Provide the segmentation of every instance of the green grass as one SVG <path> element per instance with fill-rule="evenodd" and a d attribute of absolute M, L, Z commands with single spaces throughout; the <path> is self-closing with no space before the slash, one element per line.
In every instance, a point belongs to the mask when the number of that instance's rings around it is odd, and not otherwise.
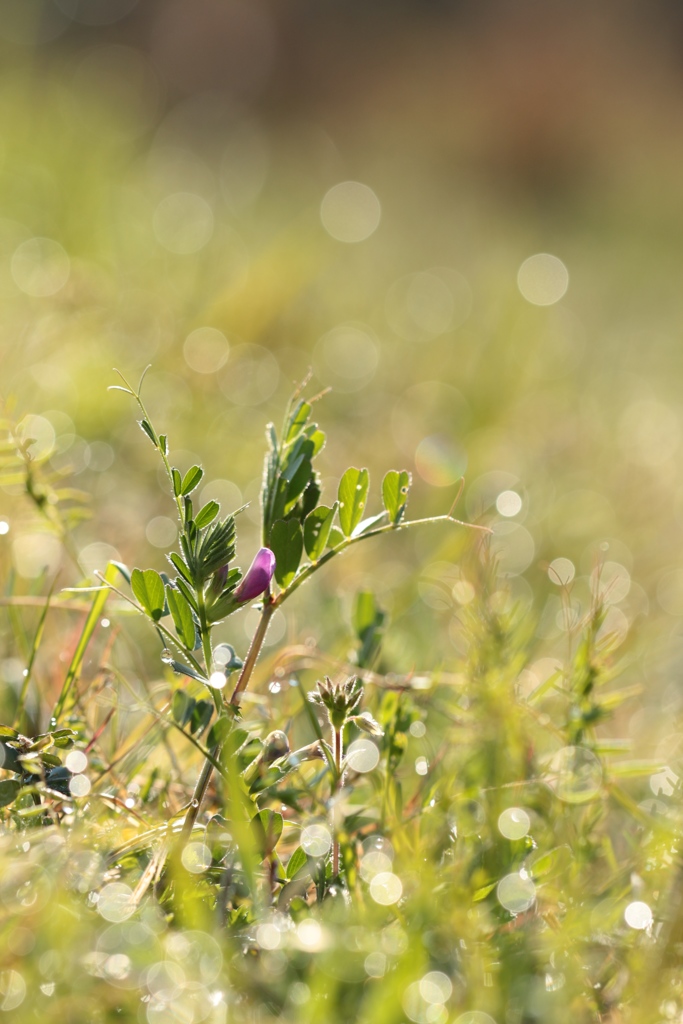
<path fill-rule="evenodd" d="M 482 182 L 445 183 L 430 164 L 429 140 L 412 172 L 360 154 L 353 174 L 299 151 L 291 125 L 235 121 L 221 138 L 238 166 L 245 130 L 268 144 L 270 160 L 263 190 L 239 207 L 229 192 L 224 151 L 213 141 L 192 138 L 191 112 L 168 119 L 159 137 L 144 105 L 113 103 L 102 82 L 79 88 L 57 49 L 38 69 L 17 58 L 0 84 L 5 163 L 0 166 L 3 436 L 0 461 L 0 715 L 2 739 L 0 866 L 0 1011 L 7 1020 L 387 1024 L 520 1024 L 550 1021 L 656 1022 L 680 1016 L 681 885 L 679 852 L 681 546 L 678 255 L 664 207 L 678 202 L 667 165 L 651 166 L 653 201 L 625 173 L 617 188 L 587 190 L 562 209 L 539 211 L 491 194 Z M 330 185 L 355 175 L 370 182 L 383 203 L 379 229 L 358 246 L 337 242 L 322 230 L 319 204 Z M 196 195 L 213 210 L 213 234 L 195 253 L 176 253 L 159 239 L 159 203 L 182 191 Z M 530 254 L 550 250 L 570 268 L 568 295 L 548 308 L 527 303 L 517 286 L 517 268 Z M 238 578 L 222 574 L 236 527 L 235 563 L 246 568 L 262 544 L 276 550 L 276 580 L 256 610 L 235 600 Z M 279 428 L 290 393 L 312 365 L 313 415 L 330 437 L 322 450 L 302 419 Z M 16 253 L 34 236 L 55 239 L 68 255 L 68 279 L 47 295 L 65 265 L 57 249 L 37 286 Z M 128 397 L 109 391 L 115 364 L 134 382 L 151 361 L 143 392 L 149 429 L 139 430 Z M 290 508 L 282 481 L 295 443 L 305 472 Z M 170 549 L 184 559 L 187 593 L 164 582 Z M 73 794 L 61 762 L 79 750 L 88 758 Z M 344 695 L 316 685 L 327 676 L 336 684 L 359 676 L 364 688 Z M 258 507 L 264 455 L 269 451 L 265 518 Z M 360 520 L 383 512 L 360 543 L 351 535 Z M 204 350 L 186 340 L 206 326 L 224 334 L 211 336 Z M 227 677 L 221 692 L 203 683 L 218 667 Z M 213 373 L 196 368 L 218 351 Z"/>

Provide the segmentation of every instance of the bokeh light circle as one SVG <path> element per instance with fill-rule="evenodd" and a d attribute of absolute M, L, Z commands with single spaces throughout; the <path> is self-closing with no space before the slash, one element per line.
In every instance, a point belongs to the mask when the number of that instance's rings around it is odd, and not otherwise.
<path fill-rule="evenodd" d="M 46 417 L 34 414 L 27 414 L 19 423 L 17 429 L 18 436 L 25 442 L 31 441 L 28 450 L 32 460 L 39 460 L 48 456 L 55 448 L 56 433 L 52 423 Z"/>
<path fill-rule="evenodd" d="M 302 830 L 300 843 L 302 848 L 309 856 L 318 857 L 324 856 L 331 849 L 332 843 L 332 837 L 328 828 L 321 824 L 312 824 Z"/>
<path fill-rule="evenodd" d="M 205 843 L 199 842 L 190 842 L 182 849 L 181 860 L 183 865 L 187 871 L 193 874 L 201 874 L 207 870 L 211 865 L 212 861 L 212 856 L 211 851 Z"/>
<path fill-rule="evenodd" d="M 563 557 L 558 557 L 550 562 L 547 572 L 549 578 L 551 582 L 558 586 L 566 586 L 574 579 L 576 570 L 572 561 Z"/>
<path fill-rule="evenodd" d="M 230 401 L 239 406 L 255 406 L 261 404 L 271 397 L 278 385 L 280 377 L 279 365 L 274 355 L 267 349 L 259 345 L 242 343 L 232 348 L 228 362 L 221 372 L 219 383 L 221 390 Z"/>
<path fill-rule="evenodd" d="M 381 850 L 369 850 L 361 859 L 359 868 L 361 876 L 366 882 L 370 882 L 377 874 L 391 872 L 392 860 L 386 853 Z"/>
<path fill-rule="evenodd" d="M 22 975 L 16 970 L 11 969 L 0 972 L 0 1010 L 7 1012 L 15 1009 L 21 1005 L 25 998 L 27 990 L 26 984 Z"/>
<path fill-rule="evenodd" d="M 313 364 L 317 375 L 325 383 L 331 383 L 337 391 L 354 391 L 364 386 L 373 377 L 379 362 L 379 350 L 375 340 L 367 328 L 350 323 L 334 327 L 320 338 L 313 351 Z"/>
<path fill-rule="evenodd" d="M 533 560 L 535 553 L 535 541 L 527 529 L 516 522 L 502 520 L 492 524 L 493 535 L 491 539 L 491 551 L 496 560 L 498 570 L 501 575 L 509 577 L 518 575 L 526 570 Z"/>
<path fill-rule="evenodd" d="M 135 911 L 136 907 L 133 897 L 132 889 L 125 883 L 113 882 L 104 886 L 100 892 L 96 905 L 97 912 L 106 920 L 112 923 L 119 923 L 129 918 Z"/>
<path fill-rule="evenodd" d="M 347 243 L 357 243 L 366 239 L 376 231 L 381 219 L 381 205 L 377 196 L 369 186 L 356 181 L 346 181 L 333 186 L 325 195 L 320 206 L 320 215 L 323 226 L 330 236 L 336 240 Z"/>
<path fill-rule="evenodd" d="M 91 789 L 91 785 L 90 781 L 85 775 L 77 774 L 69 781 L 69 791 L 74 798 L 82 798 L 88 795 Z"/>
<path fill-rule="evenodd" d="M 596 798 L 601 790 L 603 779 L 602 765 L 596 755 L 587 748 L 579 746 L 566 746 L 555 754 L 550 763 L 547 781 L 559 799 L 567 803 L 578 804 L 588 802 Z"/>
<path fill-rule="evenodd" d="M 519 290 L 524 298 L 533 305 L 544 306 L 551 305 L 561 300 L 567 291 L 569 283 L 569 275 L 565 264 L 556 256 L 546 253 L 538 253 L 527 258 L 521 265 L 518 272 L 517 281 Z"/>
<path fill-rule="evenodd" d="M 187 365 L 197 373 L 206 374 L 214 373 L 223 367 L 229 358 L 230 346 L 228 340 L 222 332 L 212 327 L 201 327 L 192 331 L 187 337 L 183 346 L 183 354 Z"/>
<path fill-rule="evenodd" d="M 531 878 L 520 872 L 514 872 L 501 879 L 496 888 L 496 893 L 498 900 L 504 908 L 514 915 L 525 912 L 532 906 L 536 898 L 536 888 Z"/>
<path fill-rule="evenodd" d="M 635 930 L 647 930 L 653 925 L 653 914 L 651 909 L 647 903 L 640 901 L 634 901 L 627 906 L 624 912 L 624 919 L 629 926 Z"/>
<path fill-rule="evenodd" d="M 463 476 L 467 465 L 467 457 L 465 452 L 450 438 L 443 435 L 434 435 L 421 439 L 415 453 L 415 466 L 420 477 L 432 486 L 443 487 L 451 486 Z"/>
<path fill-rule="evenodd" d="M 199 195 L 189 192 L 178 192 L 165 197 L 157 206 L 153 216 L 153 229 L 158 242 L 170 252 L 179 255 L 188 255 L 199 251 L 209 242 L 214 230 L 214 216 L 210 205 Z"/>
<path fill-rule="evenodd" d="M 73 773 L 81 773 L 85 771 L 88 765 L 88 758 L 84 751 L 80 750 L 72 750 L 67 755 L 65 759 L 65 766 Z"/>
<path fill-rule="evenodd" d="M 34 237 L 19 245 L 12 256 L 11 271 L 13 279 L 18 288 L 28 296 L 42 298 L 54 295 L 64 287 L 69 279 L 71 266 L 69 256 L 63 247 L 53 239 L 42 237 Z"/>
<path fill-rule="evenodd" d="M 387 293 L 385 307 L 387 323 L 397 336 L 414 343 L 428 342 L 449 331 L 455 330 L 465 322 L 470 314 L 472 305 L 472 294 L 470 286 L 466 279 L 456 271 L 447 267 L 438 267 L 401 277 L 390 286 Z"/>
<path fill-rule="evenodd" d="M 366 773 L 371 771 L 379 765 L 380 753 L 377 745 L 367 738 L 361 737 L 351 743 L 347 751 L 346 760 L 348 767 L 352 770 L 361 773 Z"/>
<path fill-rule="evenodd" d="M 500 515 L 508 518 L 516 516 L 521 511 L 523 502 L 521 497 L 516 491 L 510 490 L 505 490 L 499 494 L 496 500 L 496 509 Z"/>
<path fill-rule="evenodd" d="M 402 895 L 403 889 L 402 883 L 399 877 L 392 872 L 380 872 L 373 877 L 370 883 L 370 894 L 374 901 L 381 905 L 392 905 L 398 902 Z"/>
<path fill-rule="evenodd" d="M 523 808 L 513 807 L 504 810 L 500 815 L 498 819 L 498 829 L 504 837 L 513 840 L 518 840 L 527 835 L 531 826 L 531 821 L 529 815 Z"/>
<path fill-rule="evenodd" d="M 496 1024 L 495 1019 L 487 1013 L 475 1010 L 473 1011 L 467 1011 L 456 1018 L 454 1024 Z"/>
<path fill-rule="evenodd" d="M 176 540 L 178 531 L 177 525 L 171 518 L 164 516 L 156 516 L 149 521 L 145 529 L 145 534 L 148 541 L 155 547 L 163 549 L 170 547 Z"/>

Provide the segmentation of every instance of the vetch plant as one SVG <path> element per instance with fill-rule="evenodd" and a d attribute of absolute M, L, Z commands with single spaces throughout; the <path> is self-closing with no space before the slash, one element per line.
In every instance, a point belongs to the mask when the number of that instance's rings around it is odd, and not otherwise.
<path fill-rule="evenodd" d="M 119 373 L 123 384 L 111 386 L 133 397 L 141 413 L 139 424 L 161 458 L 178 518 L 180 549 L 167 554 L 174 576 L 135 567 L 128 577 L 137 608 L 152 621 L 163 643 L 164 658 L 176 673 L 202 682 L 211 694 L 217 719 L 209 734 L 211 744 L 183 823 L 183 840 L 187 842 L 194 829 L 214 770 L 220 767 L 229 737 L 233 734 L 242 696 L 248 686 L 274 612 L 326 563 L 365 539 L 419 525 L 444 522 L 466 525 L 449 514 L 412 521 L 405 518 L 411 480 L 407 470 L 386 472 L 382 485 L 382 511 L 366 516 L 370 482 L 368 470 L 351 467 L 342 475 L 336 500 L 328 505 L 321 503 L 321 482 L 314 464 L 326 441 L 324 432 L 310 419 L 316 398 L 303 398 L 304 383 L 296 390 L 287 407 L 280 433 L 269 423 L 261 498 L 262 545 L 245 575 L 234 564 L 239 509 L 222 517 L 219 503 L 213 500 L 196 509 L 193 497 L 203 476 L 203 467 L 194 464 L 183 476 L 173 464 L 168 435 L 156 431 L 141 396 L 144 373 L 136 389 Z M 333 731 L 332 758 L 337 784 L 341 781 L 343 730 L 348 723 L 382 732 L 371 719 L 351 713 L 360 704 L 361 692 L 357 681 L 336 684 L 329 681 L 318 687 L 317 697 L 326 706 Z M 260 617 L 243 662 L 233 656 L 218 659 L 212 636 L 213 627 L 259 597 Z M 234 672 L 239 672 L 229 699 L 224 698 L 224 688 Z M 339 872 L 338 844 L 334 844 L 333 875 Z"/>

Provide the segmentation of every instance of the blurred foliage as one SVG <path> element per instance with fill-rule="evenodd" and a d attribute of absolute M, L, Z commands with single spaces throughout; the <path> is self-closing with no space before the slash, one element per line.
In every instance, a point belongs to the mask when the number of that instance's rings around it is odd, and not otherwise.
<path fill-rule="evenodd" d="M 176 0 L 146 5 L 120 0 L 3 0 L 0 183 L 0 683 L 3 830 L 0 836 L 0 1010 L 10 1021 L 250 1021 L 524 1024 L 534 1021 L 657 1021 L 681 1019 L 680 728 L 683 603 L 680 370 L 680 163 L 672 130 L 682 105 L 674 6 L 514 5 L 351 5 L 201 3 L 201 18 Z M 181 474 L 203 463 L 195 508 L 239 509 L 237 561 L 246 566 L 265 539 L 314 558 L 346 465 L 370 468 L 366 513 L 401 521 L 407 476 L 377 485 L 388 465 L 411 473 L 410 519 L 444 515 L 466 478 L 455 514 L 493 529 L 491 540 L 442 523 L 356 545 L 276 610 L 237 724 L 224 733 L 199 671 L 180 680 L 153 630 L 120 596 L 88 591 L 98 570 L 125 588 L 117 563 L 169 571 L 164 552 L 178 545 L 179 524 L 146 437 L 111 384 L 115 365 L 134 381 L 151 361 L 145 400 Z M 279 511 L 293 526 L 263 533 L 259 510 L 264 430 L 310 367 L 328 440 L 307 480 L 323 505 L 306 529 L 304 504 Z M 320 711 L 304 698 L 326 674 L 337 684 L 357 674 L 364 683 L 362 707 L 383 737 L 349 723 L 343 780 Z M 204 754 L 222 746 L 221 772 L 181 854 L 178 839 Z M 229 672 L 242 667 L 259 613 L 249 608 L 214 627 Z M 191 625 L 178 607 L 179 637 L 191 648 Z M 332 877 L 332 832 L 338 840 L 339 878 Z"/>

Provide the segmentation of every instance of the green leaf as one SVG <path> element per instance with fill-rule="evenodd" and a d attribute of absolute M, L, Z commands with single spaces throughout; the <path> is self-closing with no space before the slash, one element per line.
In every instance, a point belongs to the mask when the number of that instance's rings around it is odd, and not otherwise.
<path fill-rule="evenodd" d="M 169 586 L 166 590 L 166 597 L 171 615 L 178 635 L 183 644 L 191 650 L 195 647 L 195 625 L 191 609 L 183 594 Z"/>
<path fill-rule="evenodd" d="M 295 878 L 304 868 L 308 868 L 308 858 L 303 848 L 299 845 L 290 858 L 286 868 L 286 876 L 289 881 Z"/>
<path fill-rule="evenodd" d="M 382 485 L 382 491 L 383 503 L 393 525 L 399 523 L 403 517 L 406 508 L 410 486 L 412 481 L 410 472 L 404 471 L 389 470 L 385 476 Z"/>
<path fill-rule="evenodd" d="M 370 591 L 361 591 L 357 594 L 354 604 L 352 616 L 352 626 L 362 641 L 368 631 L 376 629 L 383 624 L 385 615 L 378 605 L 375 595 Z"/>
<path fill-rule="evenodd" d="M 214 747 L 223 744 L 230 733 L 234 723 L 229 718 L 223 717 L 218 719 L 212 726 L 208 735 L 208 743 L 209 747 Z M 245 739 L 247 734 L 245 732 Z"/>
<path fill-rule="evenodd" d="M 166 455 L 168 454 L 168 440 L 167 435 L 163 434 L 159 436 L 159 443 L 161 451 Z"/>
<path fill-rule="evenodd" d="M 143 431 L 149 438 L 156 448 L 158 445 L 157 440 L 152 427 L 148 420 L 144 419 L 138 421 L 139 425 Z"/>
<path fill-rule="evenodd" d="M 203 476 L 203 469 L 199 466 L 195 465 L 190 468 L 185 475 L 182 481 L 180 494 L 184 496 L 189 494 L 197 487 Z"/>
<path fill-rule="evenodd" d="M 131 575 L 130 571 L 127 566 L 123 563 L 118 561 L 113 560 L 109 563 L 114 566 L 123 577 L 129 585 L 130 583 L 130 579 Z"/>
<path fill-rule="evenodd" d="M 221 509 L 219 503 L 214 500 L 212 500 L 202 507 L 195 517 L 195 524 L 198 529 L 201 529 L 210 524 L 216 517 Z"/>
<path fill-rule="evenodd" d="M 0 807 L 6 806 L 13 802 L 15 799 L 22 786 L 21 782 L 17 780 L 6 780 L 1 782 L 0 783 Z"/>
<path fill-rule="evenodd" d="M 189 585 L 192 585 L 192 580 L 188 566 L 177 552 L 172 552 L 167 556 L 179 573 Z"/>
<path fill-rule="evenodd" d="M 176 723 L 182 727 L 189 721 L 192 716 L 196 703 L 196 701 L 192 698 L 183 690 L 176 690 L 173 696 L 171 706 L 172 716 Z"/>
<path fill-rule="evenodd" d="M 262 810 L 252 820 L 252 825 L 257 843 L 263 856 L 270 854 L 274 849 L 282 833 L 284 821 L 281 813 L 270 810 Z"/>
<path fill-rule="evenodd" d="M 366 502 L 369 484 L 369 477 L 368 470 L 350 467 L 344 474 L 340 482 L 338 495 L 339 501 L 339 517 L 342 530 L 346 537 L 350 537 L 354 529 L 361 521 Z"/>
<path fill-rule="evenodd" d="M 200 682 L 205 683 L 206 681 L 205 677 L 200 674 L 192 668 L 179 661 L 172 660 L 168 663 L 175 673 L 187 676 Z"/>
<path fill-rule="evenodd" d="M 202 700 L 196 702 L 191 714 L 190 729 L 191 733 L 195 734 L 202 731 L 210 722 L 214 708 L 213 702 Z"/>
<path fill-rule="evenodd" d="M 45 764 L 51 767 L 56 767 L 61 766 L 62 762 L 59 756 L 50 753 L 42 752 L 41 755 L 41 761 Z"/>
<path fill-rule="evenodd" d="M 287 445 L 294 440 L 304 427 L 311 412 L 311 405 L 304 400 L 301 400 L 292 414 L 288 422 L 284 440 Z"/>
<path fill-rule="evenodd" d="M 303 534 L 300 524 L 296 519 L 290 520 L 279 520 L 274 524 L 271 532 L 270 545 L 276 559 L 275 577 L 279 585 L 284 589 L 293 580 L 299 565 L 303 551 Z"/>
<path fill-rule="evenodd" d="M 382 631 L 385 618 L 385 613 L 379 606 L 373 593 L 369 591 L 362 591 L 357 594 L 354 604 L 352 616 L 352 625 L 360 641 L 360 646 L 357 656 L 357 662 L 360 667 L 369 667 L 375 659 L 379 651 L 382 639 Z"/>
<path fill-rule="evenodd" d="M 175 583 L 187 602 L 197 615 L 199 612 L 198 605 L 193 592 L 183 578 L 180 576 L 176 578 Z"/>
<path fill-rule="evenodd" d="M 131 575 L 131 587 L 136 598 L 153 621 L 158 622 L 164 613 L 165 601 L 164 585 L 160 575 L 153 569 L 143 570 L 135 568 Z"/>
<path fill-rule="evenodd" d="M 327 435 L 314 424 L 307 431 L 307 436 L 313 445 L 313 450 L 312 454 L 314 458 L 321 451 L 325 444 Z"/>
<path fill-rule="evenodd" d="M 497 882 L 495 881 L 482 886 L 474 891 L 472 898 L 473 902 L 478 902 L 484 899 L 496 888 Z"/>
<path fill-rule="evenodd" d="M 327 544 L 337 507 L 336 501 L 331 508 L 321 504 L 307 516 L 304 525 L 304 545 L 309 558 L 314 562 L 319 560 L 323 553 Z"/>
<path fill-rule="evenodd" d="M 237 753 L 243 746 L 248 739 L 249 734 L 244 728 L 233 728 L 226 740 L 224 745 L 223 754 L 224 758 L 228 758 Z"/>
<path fill-rule="evenodd" d="M 180 496 L 182 487 L 182 480 L 181 475 L 177 468 L 173 467 L 171 470 L 173 485 L 174 494 L 176 497 Z"/>

